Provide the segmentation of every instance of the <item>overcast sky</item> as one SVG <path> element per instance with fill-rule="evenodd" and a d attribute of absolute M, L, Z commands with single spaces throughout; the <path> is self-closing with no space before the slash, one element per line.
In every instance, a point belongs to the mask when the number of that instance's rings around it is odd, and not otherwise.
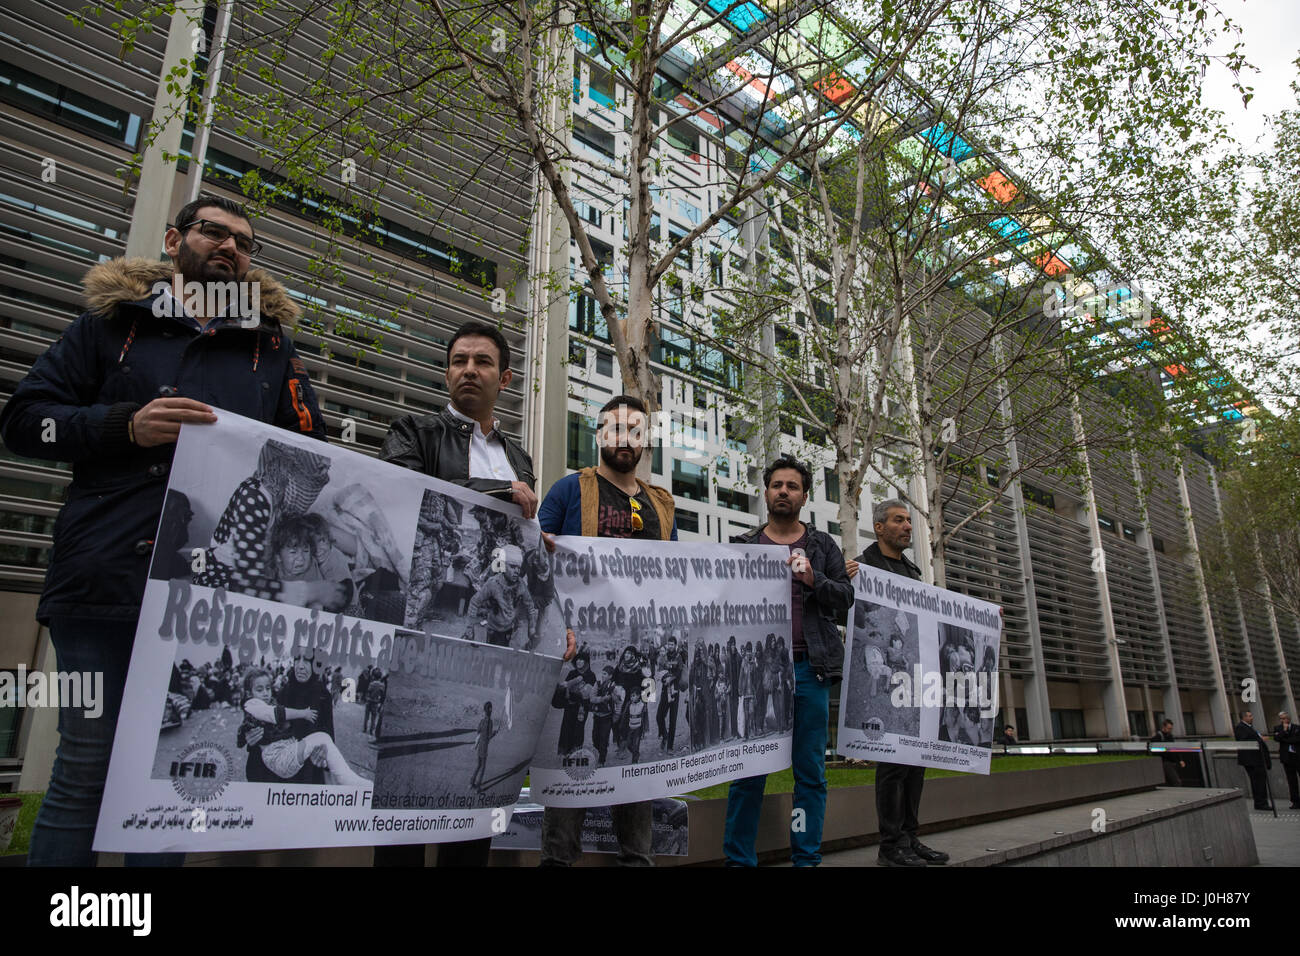
<path fill-rule="evenodd" d="M 1254 87 L 1254 97 L 1245 109 L 1242 105 L 1240 96 L 1232 87 L 1232 75 L 1221 65 L 1212 66 L 1206 76 L 1203 90 L 1207 105 L 1223 110 L 1230 129 L 1243 145 L 1249 145 L 1264 132 L 1264 117 L 1296 105 L 1289 84 L 1298 76 L 1293 62 L 1300 50 L 1300 0 L 1218 0 L 1221 9 L 1241 26 L 1246 58 L 1261 72 L 1248 71 L 1242 75 L 1242 85 Z"/>

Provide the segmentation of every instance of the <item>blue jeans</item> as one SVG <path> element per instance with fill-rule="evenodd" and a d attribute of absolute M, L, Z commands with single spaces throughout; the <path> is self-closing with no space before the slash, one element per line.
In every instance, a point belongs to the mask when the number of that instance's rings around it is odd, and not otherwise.
<path fill-rule="evenodd" d="M 796 866 L 817 866 L 821 860 L 820 851 L 826 804 L 825 750 L 828 740 L 829 705 L 829 681 L 818 679 L 807 660 L 794 663 L 795 679 L 792 761 L 794 780 L 793 804 L 796 811 L 803 810 L 791 820 L 790 842 L 792 863 Z M 757 866 L 756 841 L 766 776 L 762 775 L 733 781 L 729 789 L 723 850 L 729 866 Z"/>
<path fill-rule="evenodd" d="M 103 712 L 98 718 L 86 718 L 83 708 L 61 707 L 58 722 L 60 737 L 49 785 L 34 824 L 27 861 L 28 866 L 93 866 L 96 857 L 91 848 L 105 783 L 137 622 L 64 617 L 51 619 L 50 632 L 59 671 L 103 673 Z M 129 866 L 181 865 L 185 855 L 178 853 L 127 854 L 124 861 Z"/>

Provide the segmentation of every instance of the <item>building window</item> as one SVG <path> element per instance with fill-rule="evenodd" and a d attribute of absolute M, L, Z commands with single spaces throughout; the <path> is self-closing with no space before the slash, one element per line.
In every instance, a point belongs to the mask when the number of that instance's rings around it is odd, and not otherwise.
<path fill-rule="evenodd" d="M 1165 549 L 1163 540 L 1157 536 L 1153 535 L 1151 537 L 1151 544 L 1153 549 L 1158 552 L 1164 553 Z"/>
<path fill-rule="evenodd" d="M 1079 739 L 1087 736 L 1083 712 L 1081 709 L 1051 709 L 1051 716 L 1053 739 Z"/>
<path fill-rule="evenodd" d="M 1054 495 L 1027 483 L 1022 483 L 1022 489 L 1025 500 L 1042 507 L 1054 510 L 1055 506 Z"/>
<path fill-rule="evenodd" d="M 832 469 L 828 468 L 824 470 L 824 479 L 826 491 L 826 498 L 829 503 L 840 503 L 840 486 L 838 474 Z"/>
<path fill-rule="evenodd" d="M 688 462 L 674 461 L 672 476 L 672 491 L 674 495 L 706 503 L 709 499 L 708 484 L 708 473 L 706 468 Z"/>
<path fill-rule="evenodd" d="M 1097 519 L 1101 531 L 1112 534 L 1118 534 L 1118 528 L 1116 522 L 1112 519 L 1099 513 Z"/>
<path fill-rule="evenodd" d="M 1147 722 L 1147 717 L 1145 711 L 1139 711 L 1129 710 L 1128 715 L 1130 734 L 1144 738 L 1149 737 L 1150 733 Z"/>
<path fill-rule="evenodd" d="M 609 377 L 613 376 L 613 354 L 599 349 L 596 354 L 596 372 L 600 375 Z"/>
<path fill-rule="evenodd" d="M 120 109 L 4 62 L 0 62 L 0 98 L 27 111 L 50 117 L 61 125 L 85 132 L 97 138 L 131 149 L 135 149 L 140 137 L 141 117 Z"/>
<path fill-rule="evenodd" d="M 841 525 L 836 521 L 828 521 L 827 528 L 828 533 L 833 536 L 839 536 L 841 533 Z"/>
<path fill-rule="evenodd" d="M 582 343 L 570 341 L 569 346 L 569 360 L 571 364 L 585 368 L 587 352 L 586 348 Z"/>
<path fill-rule="evenodd" d="M 610 338 L 607 325 L 595 299 L 587 295 L 580 293 L 571 297 L 569 313 L 569 328 L 579 334 L 609 342 Z"/>
<path fill-rule="evenodd" d="M 747 495 L 739 491 L 722 488 L 717 488 L 717 501 L 721 507 L 747 514 L 752 514 L 754 509 L 753 500 Z"/>
<path fill-rule="evenodd" d="M 567 466 L 573 470 L 597 466 L 598 454 L 596 440 L 596 420 L 569 410 L 567 432 Z"/>
<path fill-rule="evenodd" d="M 1197 734 L 1194 712 L 1183 712 L 1184 734 L 1187 736 L 1193 736 Z"/>
<path fill-rule="evenodd" d="M 1127 522 L 1122 525 L 1122 534 L 1125 539 L 1131 542 L 1136 542 L 1137 535 L 1135 527 L 1130 526 Z"/>
<path fill-rule="evenodd" d="M 678 531 L 686 531 L 695 533 L 699 533 L 699 517 L 697 513 L 679 509 L 675 513 L 675 519 Z"/>

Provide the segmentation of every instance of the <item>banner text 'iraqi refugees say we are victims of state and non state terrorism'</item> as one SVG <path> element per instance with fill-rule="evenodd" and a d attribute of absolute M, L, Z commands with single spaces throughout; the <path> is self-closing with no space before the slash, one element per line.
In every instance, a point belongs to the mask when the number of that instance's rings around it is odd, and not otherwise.
<path fill-rule="evenodd" d="M 580 643 L 577 659 L 565 666 L 531 772 L 531 795 L 540 804 L 556 806 L 598 806 L 665 797 L 789 767 L 793 713 L 793 676 L 790 631 L 791 584 L 785 549 L 760 546 L 559 537 L 554 573 L 562 613 Z"/>

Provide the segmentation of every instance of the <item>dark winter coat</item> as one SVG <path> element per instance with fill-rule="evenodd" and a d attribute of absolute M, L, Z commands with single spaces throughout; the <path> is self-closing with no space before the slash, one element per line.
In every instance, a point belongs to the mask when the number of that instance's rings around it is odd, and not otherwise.
<path fill-rule="evenodd" d="M 35 363 L 0 413 L 0 433 L 8 449 L 19 456 L 72 463 L 73 478 L 53 530 L 53 547 L 37 618 L 43 623 L 62 615 L 131 620 L 138 616 L 175 443 L 142 449 L 129 441 L 128 422 L 135 412 L 158 397 L 188 397 L 223 410 L 325 439 L 325 428 L 306 370 L 282 327 L 297 316 L 298 307 L 280 284 L 259 270 L 250 270 L 244 279 L 259 284 L 260 314 L 256 328 L 244 328 L 236 318 L 220 319 L 201 332 L 192 319 L 155 308 L 155 287 L 173 277 L 172 264 L 141 259 L 117 259 L 94 266 L 83 280 L 88 308 Z"/>

